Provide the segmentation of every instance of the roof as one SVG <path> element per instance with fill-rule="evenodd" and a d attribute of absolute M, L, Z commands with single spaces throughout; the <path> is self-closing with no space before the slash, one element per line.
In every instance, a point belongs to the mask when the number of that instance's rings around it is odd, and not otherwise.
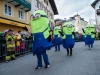
<path fill-rule="evenodd" d="M 96 3 L 100 0 L 96 0 L 90 5 L 94 8 L 95 8 Z"/>
<path fill-rule="evenodd" d="M 77 20 L 74 18 L 81 15 L 76 14 L 78 15 L 74 15 L 74 16 L 69 18 L 67 21 L 72 21 Z M 88 21 L 83 20 L 85 19 L 80 17 L 80 20 L 87 22 Z"/>
<path fill-rule="evenodd" d="M 54 13 L 54 15 L 57 15 L 58 13 L 58 11 L 54 0 L 49 0 L 49 1 Z"/>

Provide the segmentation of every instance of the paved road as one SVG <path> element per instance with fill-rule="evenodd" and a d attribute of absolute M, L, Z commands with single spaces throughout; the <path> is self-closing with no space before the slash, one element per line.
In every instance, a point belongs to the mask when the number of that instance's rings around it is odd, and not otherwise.
<path fill-rule="evenodd" d="M 46 70 L 43 67 L 42 69 L 37 71 L 33 69 L 36 67 L 36 57 L 33 57 L 32 54 L 26 55 L 22 57 L 20 57 L 16 60 L 12 61 L 8 63 L 0 63 L 0 75 L 100 75 L 100 41 L 95 41 L 94 48 L 94 50 L 88 50 L 87 46 L 85 46 L 83 42 L 79 42 L 75 44 L 75 46 L 73 50 L 73 55 L 72 57 L 68 56 L 65 55 L 67 54 L 65 49 L 61 47 L 61 51 L 59 52 L 55 52 L 53 47 L 51 51 L 48 51 L 49 58 L 51 63 L 51 67 L 50 68 Z"/>

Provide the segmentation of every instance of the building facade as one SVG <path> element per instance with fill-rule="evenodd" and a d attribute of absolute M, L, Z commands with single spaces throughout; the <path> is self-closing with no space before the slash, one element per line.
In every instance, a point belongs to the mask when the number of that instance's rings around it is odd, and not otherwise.
<path fill-rule="evenodd" d="M 58 13 L 58 9 L 57 11 L 56 5 L 54 0 L 32 0 L 31 4 L 32 2 L 32 8 L 31 13 L 32 13 L 37 10 L 40 9 L 40 10 L 44 10 L 48 16 L 50 23 L 52 29 L 55 24 L 54 23 L 54 15 L 57 15 Z"/>
<path fill-rule="evenodd" d="M 95 14 L 96 26 L 96 31 L 99 32 L 100 32 L 100 0 L 95 0 L 91 5 L 95 10 Z"/>
<path fill-rule="evenodd" d="M 68 18 L 70 19 L 66 20 L 72 22 L 75 26 L 75 32 L 82 33 L 84 33 L 82 31 L 82 27 L 84 29 L 88 23 L 88 22 L 83 19 L 85 18 L 81 18 L 80 15 L 76 14 L 78 15 L 73 15 L 75 16 Z"/>
<path fill-rule="evenodd" d="M 22 30 L 22 27 L 26 26 L 26 27 L 30 28 L 29 22 L 31 13 L 28 11 L 31 11 L 31 2 L 30 4 L 31 0 L 0 0 L 0 30 L 1 32 L 7 29 L 11 29 L 15 31 L 13 32 L 17 32 L 18 30 Z"/>

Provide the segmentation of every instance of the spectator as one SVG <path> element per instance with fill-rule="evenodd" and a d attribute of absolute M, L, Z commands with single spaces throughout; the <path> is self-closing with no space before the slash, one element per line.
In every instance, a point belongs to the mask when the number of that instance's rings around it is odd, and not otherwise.
<path fill-rule="evenodd" d="M 18 35 L 21 39 L 21 31 L 18 31 Z"/>
<path fill-rule="evenodd" d="M 13 35 L 13 31 L 11 30 L 9 30 L 6 35 L 5 39 L 6 39 L 7 52 L 6 58 L 6 62 L 10 62 L 9 61 L 11 58 L 13 59 L 16 59 L 14 53 L 15 55 L 15 37 Z"/>
<path fill-rule="evenodd" d="M 19 52 L 20 52 L 20 50 L 21 40 L 20 35 L 19 37 L 17 33 L 16 38 L 16 51 Z"/>
<path fill-rule="evenodd" d="M 6 52 L 6 46 L 5 48 L 6 41 L 4 35 L 4 33 L 2 32 L 0 32 L 0 60 L 4 59 L 3 55 L 4 56 Z"/>
<path fill-rule="evenodd" d="M 25 34 L 22 34 L 21 36 L 23 40 L 21 40 L 21 52 L 22 54 L 25 50 Z"/>

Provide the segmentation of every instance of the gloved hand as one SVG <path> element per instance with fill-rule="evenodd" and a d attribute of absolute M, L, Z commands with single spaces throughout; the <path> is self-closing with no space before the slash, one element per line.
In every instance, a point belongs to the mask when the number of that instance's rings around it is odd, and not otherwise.
<path fill-rule="evenodd" d="M 59 31 L 59 33 L 63 36 L 64 36 L 63 32 Z"/>
<path fill-rule="evenodd" d="M 82 27 L 82 31 L 85 33 L 84 29 Z"/>
<path fill-rule="evenodd" d="M 82 30 L 84 30 L 83 27 Z"/>
<path fill-rule="evenodd" d="M 73 33 L 71 34 L 75 36 L 75 32 L 71 32 Z"/>
<path fill-rule="evenodd" d="M 25 26 L 26 27 L 22 27 L 22 29 L 28 31 L 27 27 Z"/>
<path fill-rule="evenodd" d="M 49 35 L 47 39 L 49 43 L 50 41 L 51 43 L 51 35 Z"/>
<path fill-rule="evenodd" d="M 10 43 L 12 39 L 10 38 L 8 40 Z"/>
<path fill-rule="evenodd" d="M 96 34 L 96 32 L 92 32 L 90 33 Z"/>
<path fill-rule="evenodd" d="M 52 37 L 53 33 L 53 30 L 50 30 L 49 32 L 50 34 L 47 39 L 49 43 L 50 42 L 51 42 Z"/>

